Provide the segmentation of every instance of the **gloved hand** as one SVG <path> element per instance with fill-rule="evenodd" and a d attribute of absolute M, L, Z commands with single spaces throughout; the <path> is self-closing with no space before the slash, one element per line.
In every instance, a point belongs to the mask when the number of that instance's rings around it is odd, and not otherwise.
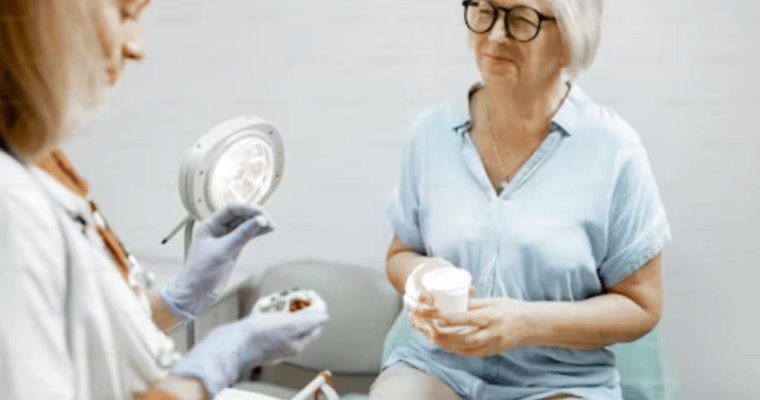
<path fill-rule="evenodd" d="M 217 328 L 199 343 L 181 360 L 172 368 L 171 375 L 186 377 L 195 377 L 201 379 L 212 398 L 235 381 L 242 369 L 247 365 L 253 363 L 264 364 L 272 361 L 295 356 L 300 349 L 296 345 L 299 340 L 312 335 L 317 335 L 321 330 L 321 326 L 330 319 L 325 311 L 306 309 L 301 311 L 286 313 L 253 314 L 242 320 Z"/>
<path fill-rule="evenodd" d="M 249 204 L 232 204 L 218 211 L 207 219 L 197 230 L 192 244 L 188 252 L 186 264 L 176 279 L 162 286 L 160 293 L 167 307 L 180 322 L 189 322 L 213 303 L 224 289 L 238 255 L 242 248 L 255 237 L 274 230 L 272 222 L 261 207 Z"/>

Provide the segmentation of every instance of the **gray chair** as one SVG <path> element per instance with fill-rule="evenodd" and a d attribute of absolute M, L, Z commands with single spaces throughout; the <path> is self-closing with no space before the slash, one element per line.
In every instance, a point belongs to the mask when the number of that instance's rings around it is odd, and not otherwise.
<path fill-rule="evenodd" d="M 235 387 L 284 399 L 288 399 L 315 377 L 320 371 L 327 370 L 333 373 L 331 386 L 340 394 L 355 393 L 368 393 L 370 386 L 380 371 L 385 336 L 394 322 L 402 306 L 400 297 L 382 272 L 367 268 L 313 261 L 302 261 L 272 267 L 263 274 L 256 291 L 260 296 L 295 287 L 313 290 L 320 294 L 328 304 L 330 320 L 325 326 L 320 337 L 295 358 L 278 365 L 255 369 L 256 380 L 239 382 Z"/>

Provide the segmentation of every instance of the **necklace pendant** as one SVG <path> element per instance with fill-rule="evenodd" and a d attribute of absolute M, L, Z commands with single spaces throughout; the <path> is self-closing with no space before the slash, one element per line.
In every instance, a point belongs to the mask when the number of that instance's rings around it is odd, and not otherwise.
<path fill-rule="evenodd" d="M 508 182 L 506 181 L 502 181 L 500 184 L 500 185 L 502 189 L 506 189 L 508 185 Z"/>

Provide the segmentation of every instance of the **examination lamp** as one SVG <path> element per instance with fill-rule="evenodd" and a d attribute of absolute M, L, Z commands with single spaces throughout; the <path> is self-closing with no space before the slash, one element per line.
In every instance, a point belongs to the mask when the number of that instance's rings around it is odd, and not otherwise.
<path fill-rule="evenodd" d="M 186 153 L 180 169 L 179 180 L 180 197 L 189 216 L 161 242 L 166 243 L 185 225 L 185 252 L 189 249 L 194 222 L 203 220 L 227 204 L 244 202 L 261 205 L 274 192 L 282 177 L 284 162 L 284 153 L 281 138 L 273 125 L 257 117 L 239 117 L 224 122 L 216 126 L 198 140 Z M 262 221 L 263 226 L 269 222 Z"/>

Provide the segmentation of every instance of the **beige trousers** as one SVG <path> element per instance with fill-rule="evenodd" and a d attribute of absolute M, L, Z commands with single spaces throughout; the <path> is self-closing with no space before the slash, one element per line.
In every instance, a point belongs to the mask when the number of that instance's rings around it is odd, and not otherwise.
<path fill-rule="evenodd" d="M 369 395 L 370 400 L 397 400 L 401 399 L 410 400 L 463 400 L 460 396 L 445 384 L 436 378 L 428 375 L 424 372 L 404 363 L 397 363 L 383 370 L 371 387 Z"/>
<path fill-rule="evenodd" d="M 382 371 L 372 386 L 369 394 L 370 400 L 465 400 L 445 384 L 436 378 L 428 375 L 424 372 L 404 363 L 397 363 Z M 557 395 L 545 398 L 544 400 L 577 399 L 577 397 L 565 395 Z"/>

